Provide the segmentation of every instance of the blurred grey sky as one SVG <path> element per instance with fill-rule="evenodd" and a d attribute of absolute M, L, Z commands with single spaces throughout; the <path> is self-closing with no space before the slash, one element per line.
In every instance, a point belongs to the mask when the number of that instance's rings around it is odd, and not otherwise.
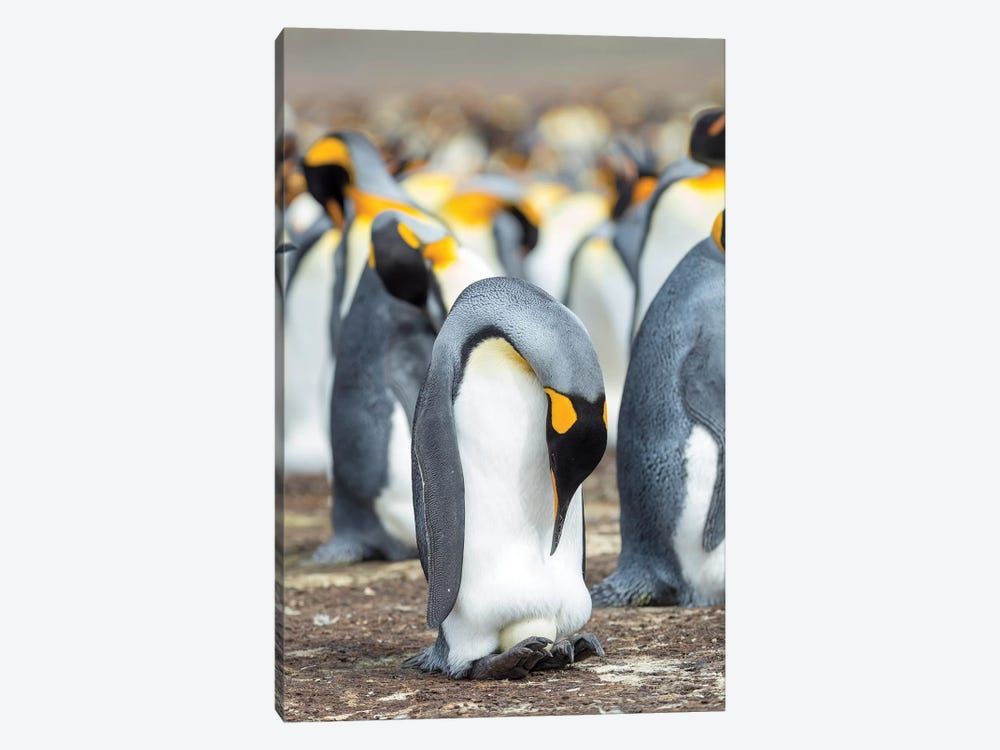
<path fill-rule="evenodd" d="M 285 99 L 294 106 L 310 101 L 414 93 L 437 93 L 469 90 L 488 95 L 506 93 L 518 94 L 529 98 L 571 95 L 580 90 L 626 85 L 646 94 L 674 99 L 680 107 L 724 95 L 724 40 L 712 39 L 485 34 L 475 33 L 301 29 L 285 29 Z"/>

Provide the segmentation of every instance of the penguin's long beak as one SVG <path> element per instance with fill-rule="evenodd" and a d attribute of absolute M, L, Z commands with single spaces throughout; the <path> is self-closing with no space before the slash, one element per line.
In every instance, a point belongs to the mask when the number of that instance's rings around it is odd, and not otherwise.
<path fill-rule="evenodd" d="M 554 522 L 552 542 L 550 555 L 554 554 L 558 546 L 569 507 L 579 486 L 580 482 L 573 483 L 567 476 L 565 472 L 561 472 L 561 476 L 556 473 L 555 469 L 550 469 L 554 496 Z"/>
<path fill-rule="evenodd" d="M 554 554 L 558 546 L 569 508 L 581 484 L 598 464 L 606 448 L 607 438 L 606 425 L 603 419 L 604 397 L 593 403 L 577 398 L 572 398 L 552 388 L 545 387 L 545 391 L 549 398 L 548 421 L 546 436 L 549 454 L 550 473 L 553 487 L 554 517 L 553 535 L 550 555 Z"/>

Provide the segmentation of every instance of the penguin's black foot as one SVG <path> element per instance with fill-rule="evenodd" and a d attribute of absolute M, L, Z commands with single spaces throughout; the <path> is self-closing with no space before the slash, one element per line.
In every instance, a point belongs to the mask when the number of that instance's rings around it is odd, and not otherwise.
<path fill-rule="evenodd" d="M 605 655 L 604 649 L 596 637 L 591 633 L 575 635 L 570 639 L 564 639 L 555 643 L 547 656 L 540 660 L 535 666 L 534 671 L 540 671 L 564 668 L 573 663 L 582 661 L 595 655 L 601 657 Z"/>
<path fill-rule="evenodd" d="M 330 565 L 347 564 L 362 561 L 371 557 L 366 546 L 357 539 L 335 536 L 325 542 L 315 551 L 310 559 L 311 563 L 321 565 Z"/>
<path fill-rule="evenodd" d="M 527 676 L 548 653 L 546 649 L 553 641 L 543 637 L 528 637 L 504 652 L 484 657 L 473 662 L 471 669 L 468 675 L 469 679 L 521 679 Z"/>
<path fill-rule="evenodd" d="M 594 607 L 674 606 L 678 603 L 678 590 L 672 586 L 652 580 L 650 576 L 640 574 L 633 571 L 624 571 L 619 569 L 590 590 Z"/>
<path fill-rule="evenodd" d="M 592 633 L 583 633 L 573 637 L 574 662 L 579 662 L 594 656 L 601 657 L 605 657 L 605 652 L 599 640 Z"/>
<path fill-rule="evenodd" d="M 594 607 L 621 607 L 628 606 L 634 598 L 634 592 L 629 590 L 628 585 L 623 585 L 622 576 L 617 571 L 590 590 Z"/>
<path fill-rule="evenodd" d="M 555 643 L 548 654 L 535 665 L 534 671 L 540 671 L 560 669 L 573 663 L 574 659 L 574 648 L 572 643 L 566 638 Z"/>

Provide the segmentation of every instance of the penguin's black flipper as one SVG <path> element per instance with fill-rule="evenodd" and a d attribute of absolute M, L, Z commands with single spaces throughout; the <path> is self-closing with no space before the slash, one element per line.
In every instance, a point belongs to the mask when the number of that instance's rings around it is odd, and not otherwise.
<path fill-rule="evenodd" d="M 703 548 L 707 551 L 714 550 L 725 537 L 725 358 L 724 337 L 711 320 L 709 326 L 701 329 L 694 346 L 684 361 L 682 368 L 682 397 L 685 409 L 690 417 L 709 431 L 718 446 L 717 470 L 715 483 L 703 533 Z"/>
<path fill-rule="evenodd" d="M 650 211 L 650 201 L 631 208 L 619 219 L 615 228 L 613 238 L 613 246 L 620 256 L 628 271 L 634 285 L 638 283 L 638 265 L 644 231 Z"/>
<path fill-rule="evenodd" d="M 522 227 L 515 215 L 508 212 L 499 212 L 494 220 L 493 225 L 493 234 L 499 260 L 507 275 L 518 278 L 526 278 L 523 266 L 524 257 L 521 249 Z"/>
<path fill-rule="evenodd" d="M 333 259 L 334 267 L 333 313 L 330 317 L 330 339 L 332 350 L 336 354 L 341 321 L 340 309 L 345 291 L 347 241 L 352 224 L 349 220 L 343 231 L 339 242 L 335 250 Z"/>
<path fill-rule="evenodd" d="M 446 356 L 433 357 L 418 398 L 413 421 L 412 444 L 412 474 L 416 535 L 419 555 L 428 585 L 427 621 L 430 628 L 437 628 L 450 613 L 456 601 L 461 580 L 464 549 L 464 481 L 454 419 L 452 398 L 454 371 Z"/>

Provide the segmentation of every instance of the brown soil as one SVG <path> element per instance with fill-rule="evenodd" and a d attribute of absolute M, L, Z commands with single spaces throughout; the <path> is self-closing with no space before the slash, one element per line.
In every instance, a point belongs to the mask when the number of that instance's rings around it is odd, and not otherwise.
<path fill-rule="evenodd" d="M 291 479 L 285 484 L 283 610 L 276 613 L 283 638 L 284 667 L 278 666 L 278 689 L 285 694 L 278 711 L 289 721 L 697 711 L 724 709 L 724 608 L 674 608 L 596 609 L 586 629 L 599 637 L 607 654 L 559 671 L 533 674 L 520 681 L 459 681 L 402 668 L 401 661 L 433 642 L 436 634 L 425 625 L 426 588 L 419 562 L 363 563 L 329 569 L 306 564 L 309 553 L 329 535 L 329 497 L 325 479 Z M 619 550 L 618 506 L 613 460 L 606 459 L 585 485 L 587 528 L 587 584 L 592 585 L 614 570 Z"/>

